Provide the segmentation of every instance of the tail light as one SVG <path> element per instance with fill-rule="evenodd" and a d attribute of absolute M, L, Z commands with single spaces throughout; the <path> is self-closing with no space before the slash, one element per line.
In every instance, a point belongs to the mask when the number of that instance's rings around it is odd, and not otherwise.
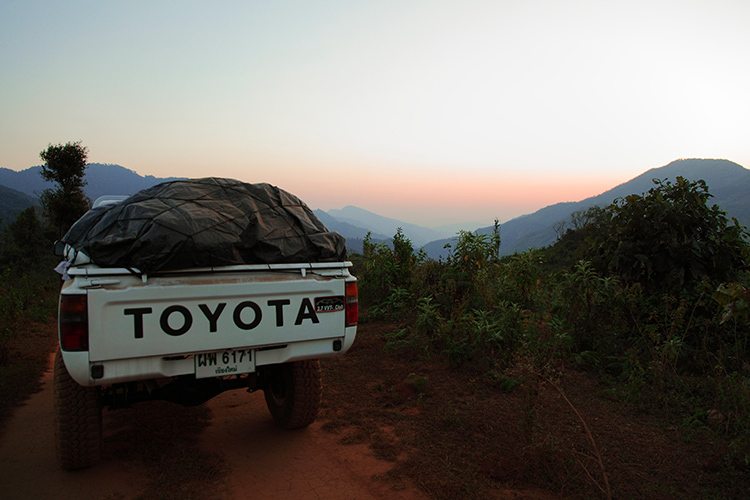
<path fill-rule="evenodd" d="M 86 295 L 63 295 L 60 297 L 59 316 L 59 321 L 60 341 L 62 350 L 69 351 L 88 351 L 88 340 L 87 299 Z"/>
<path fill-rule="evenodd" d="M 358 319 L 358 302 L 357 281 L 352 281 L 350 282 L 346 282 L 345 286 L 346 302 L 346 321 L 345 326 L 348 327 L 357 325 Z"/>

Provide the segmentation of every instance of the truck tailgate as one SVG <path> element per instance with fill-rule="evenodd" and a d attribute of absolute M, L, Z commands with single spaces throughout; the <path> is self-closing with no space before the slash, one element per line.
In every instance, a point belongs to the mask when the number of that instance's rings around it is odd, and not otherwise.
<path fill-rule="evenodd" d="M 90 337 L 89 360 L 94 362 L 151 356 L 175 356 L 222 349 L 270 347 L 308 340 L 341 337 L 345 330 L 345 282 L 343 278 L 333 278 L 309 274 L 305 277 L 291 273 L 268 272 L 226 277 L 189 276 L 185 277 L 151 278 L 146 286 L 138 280 L 125 280 L 117 285 L 88 290 L 89 328 L 98 334 Z"/>

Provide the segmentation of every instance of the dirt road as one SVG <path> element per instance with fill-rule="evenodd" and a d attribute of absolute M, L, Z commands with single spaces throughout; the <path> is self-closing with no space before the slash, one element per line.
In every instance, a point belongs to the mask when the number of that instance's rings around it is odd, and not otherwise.
<path fill-rule="evenodd" d="M 61 470 L 56 460 L 54 446 L 52 372 L 48 369 L 43 378 L 43 389 L 28 400 L 25 406 L 18 409 L 12 419 L 6 424 L 0 437 L 0 498 L 7 500 L 45 499 L 76 500 L 123 500 L 137 497 L 143 488 L 143 483 L 131 468 L 106 452 L 101 463 L 90 469 L 71 473 Z"/>
<path fill-rule="evenodd" d="M 359 499 L 363 500 L 396 499 L 409 500 L 423 498 L 417 491 L 409 487 L 397 490 L 377 478 L 389 469 L 389 464 L 374 458 L 366 446 L 345 446 L 338 443 L 337 437 L 322 430 L 320 422 L 300 431 L 284 431 L 276 427 L 266 409 L 262 393 L 248 394 L 242 390 L 223 394 L 207 403 L 208 424 L 197 435 L 197 448 L 221 462 L 221 475 L 212 496 L 226 500 L 250 498 L 279 499 L 294 498 L 300 500 L 324 498 L 334 500 Z M 149 490 L 170 482 L 155 482 L 149 478 L 147 467 L 162 467 L 158 474 L 168 476 L 180 468 L 169 462 L 135 458 L 128 448 L 138 449 L 138 422 L 148 422 L 150 427 L 155 426 L 148 415 L 139 416 L 152 403 L 104 414 L 104 459 L 91 469 L 71 473 L 62 471 L 55 460 L 52 419 L 52 376 L 49 370 L 44 377 L 42 391 L 31 397 L 6 425 L 0 438 L 0 498 L 7 500 L 21 499 L 122 500 L 159 497 Z M 180 443 L 180 418 L 192 419 L 191 414 L 178 415 L 183 409 L 169 405 L 162 408 L 159 420 L 174 431 L 175 449 Z M 129 434 L 122 434 L 123 420 L 133 427 Z"/>
<path fill-rule="evenodd" d="M 213 415 L 211 424 L 201 435 L 202 446 L 208 450 L 221 451 L 232 467 L 229 484 L 230 498 L 307 499 L 351 500 L 358 499 L 411 499 L 424 498 L 411 489 L 394 491 L 387 482 L 379 481 L 376 477 L 385 473 L 390 467 L 389 463 L 374 459 L 365 445 L 345 446 L 337 443 L 337 437 L 322 431 L 320 421 L 301 431 L 285 431 L 278 428 L 269 417 L 261 392 L 248 395 L 240 391 L 225 393 L 209 402 Z"/>

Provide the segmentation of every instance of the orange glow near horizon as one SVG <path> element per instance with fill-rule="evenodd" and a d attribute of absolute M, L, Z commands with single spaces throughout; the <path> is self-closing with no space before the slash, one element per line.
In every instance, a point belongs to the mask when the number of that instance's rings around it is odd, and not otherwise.
<path fill-rule="evenodd" d="M 553 175 L 538 179 L 531 179 L 520 176 L 510 178 L 506 175 L 463 175 L 459 173 L 427 174 L 414 172 L 378 172 L 357 170 L 349 176 L 329 176 L 324 173 L 318 177 L 299 179 L 289 177 L 278 183 L 279 186 L 297 195 L 313 208 L 320 208 L 326 210 L 352 205 L 386 216 L 410 222 L 434 225 L 464 221 L 486 220 L 490 221 L 496 217 L 503 221 L 560 202 L 579 201 L 602 193 L 627 179 L 614 180 L 598 177 L 585 181 Z"/>

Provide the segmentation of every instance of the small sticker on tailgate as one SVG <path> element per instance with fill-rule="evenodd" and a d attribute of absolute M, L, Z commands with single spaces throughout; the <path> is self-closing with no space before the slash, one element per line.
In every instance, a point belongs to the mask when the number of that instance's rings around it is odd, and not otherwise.
<path fill-rule="evenodd" d="M 230 350 L 232 349 L 195 354 L 194 358 L 195 360 L 195 372 L 196 378 L 219 377 L 255 372 L 255 363 L 252 349 L 244 349 Z"/>
<path fill-rule="evenodd" d="M 315 297 L 315 312 L 320 313 L 342 311 L 345 309 L 345 303 L 344 296 L 331 296 L 327 297 Z"/>

